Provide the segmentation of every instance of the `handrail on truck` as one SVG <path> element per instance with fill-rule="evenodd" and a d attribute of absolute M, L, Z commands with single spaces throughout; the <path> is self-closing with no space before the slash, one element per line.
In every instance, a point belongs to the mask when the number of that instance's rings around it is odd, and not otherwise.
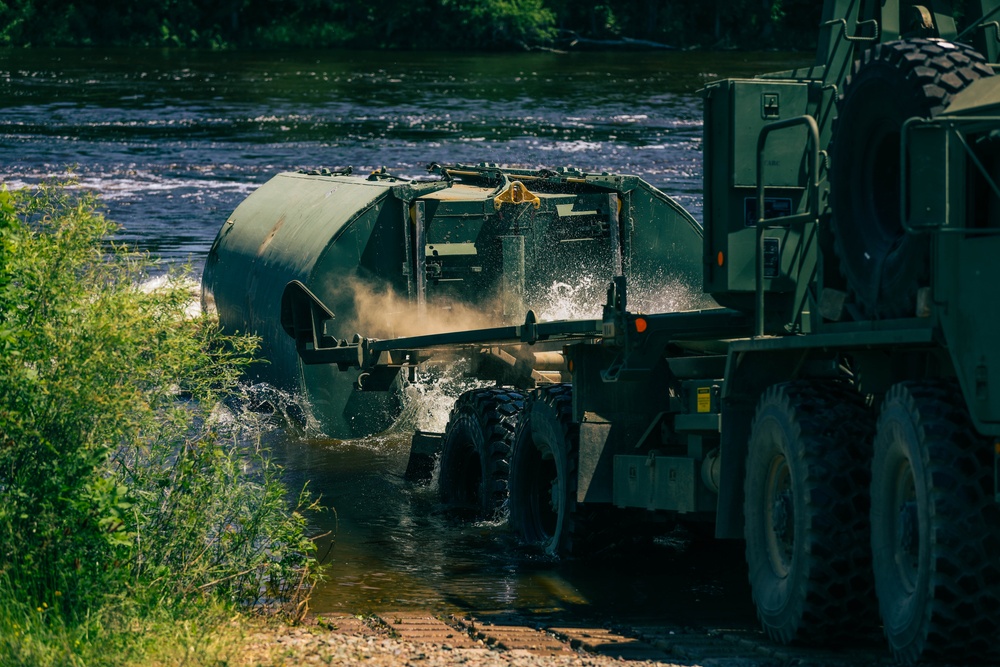
<path fill-rule="evenodd" d="M 810 115 L 803 115 L 767 124 L 762 128 L 758 137 L 757 148 L 757 207 L 756 236 L 757 240 L 755 293 L 756 303 L 754 337 L 764 336 L 764 230 L 775 228 L 788 228 L 794 224 L 818 221 L 819 161 L 819 130 L 815 118 Z M 812 150 L 810 155 L 812 180 L 808 183 L 807 198 L 807 208 L 805 212 L 777 218 L 766 219 L 765 213 L 764 151 L 768 136 L 774 131 L 804 125 L 808 130 Z"/>

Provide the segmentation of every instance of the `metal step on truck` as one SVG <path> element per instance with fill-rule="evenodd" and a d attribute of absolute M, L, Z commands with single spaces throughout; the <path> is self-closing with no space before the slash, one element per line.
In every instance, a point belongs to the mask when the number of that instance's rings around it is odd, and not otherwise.
<path fill-rule="evenodd" d="M 826 0 L 815 64 L 803 69 L 707 84 L 704 94 L 704 229 L 656 189 L 629 177 L 477 167 L 436 167 L 443 179 L 427 184 L 320 174 L 282 176 L 307 181 L 318 193 L 347 191 L 363 180 L 387 192 L 341 204 L 334 242 L 311 245 L 308 221 L 273 259 L 266 259 L 296 207 L 288 186 L 241 206 L 219 234 L 206 270 L 205 291 L 227 327 L 260 332 L 286 374 L 310 380 L 340 378 L 340 402 L 317 403 L 311 409 L 373 424 L 346 403 L 389 395 L 431 359 L 464 358 L 470 374 L 493 384 L 460 395 L 444 433 L 414 435 L 414 470 L 429 451 L 438 457 L 441 500 L 488 517 L 505 507 L 510 527 L 522 540 L 561 558 L 584 552 L 615 533 L 685 523 L 721 539 L 744 539 L 753 599 L 763 628 L 776 642 L 830 643 L 881 627 L 897 660 L 1000 661 L 1000 195 L 1000 76 L 1000 1 L 966 2 L 959 17 L 948 2 Z M 329 285 L 380 265 L 421 316 L 435 317 L 434 293 L 452 285 L 472 304 L 487 283 L 508 305 L 508 321 L 443 333 L 348 338 L 342 306 L 330 298 Z M 608 285 L 600 318 L 542 321 L 532 312 L 512 323 L 509 310 L 532 302 L 530 271 L 548 271 L 544 258 L 589 247 Z M 634 288 L 656 274 L 685 282 L 693 267 L 702 276 L 696 309 L 635 307 Z M 288 266 L 316 264 L 344 249 L 336 276 Z M 373 208 L 389 212 L 379 243 L 362 243 L 380 224 Z M 240 225 L 252 231 L 237 243 Z"/>

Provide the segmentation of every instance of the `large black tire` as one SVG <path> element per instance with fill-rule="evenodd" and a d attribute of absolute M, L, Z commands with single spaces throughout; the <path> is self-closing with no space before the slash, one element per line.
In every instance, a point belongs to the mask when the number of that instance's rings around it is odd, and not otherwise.
<path fill-rule="evenodd" d="M 480 519 L 495 519 L 506 500 L 510 450 L 518 416 L 523 406 L 523 396 L 518 392 L 500 388 L 485 388 L 466 392 L 459 397 L 452 411 L 444 433 L 438 482 L 441 501 L 451 507 L 470 510 Z"/>
<path fill-rule="evenodd" d="M 511 454 L 509 524 L 519 539 L 526 544 L 535 545 L 551 556 L 567 557 L 573 554 L 579 532 L 576 500 L 579 426 L 572 422 L 572 387 L 564 383 L 535 390 L 528 398 L 518 426 Z"/>
<path fill-rule="evenodd" d="M 869 541 L 869 506 L 868 497 L 870 446 L 874 420 L 859 394 L 849 384 L 830 381 L 794 381 L 770 387 L 759 402 L 751 432 L 747 461 L 744 502 L 746 553 L 753 599 L 762 625 L 771 639 L 783 643 L 801 642 L 822 643 L 872 630 L 876 623 Z"/>
<path fill-rule="evenodd" d="M 914 38 L 880 44 L 869 50 L 856 62 L 838 101 L 838 113 L 831 145 L 831 197 L 834 249 L 849 290 L 863 316 L 887 318 L 915 316 L 917 290 L 928 283 L 928 235 L 906 234 L 901 223 L 900 200 L 900 132 L 902 124 L 911 117 L 933 118 L 948 105 L 954 95 L 979 78 L 993 75 L 983 56 L 968 46 L 935 39 Z"/>
<path fill-rule="evenodd" d="M 877 593 L 885 633 L 895 658 L 908 663 L 924 658 L 940 658 L 950 662 L 997 661 L 1000 657 L 997 639 L 1000 635 L 1000 507 L 993 496 L 993 462 L 992 443 L 974 432 L 958 384 L 949 380 L 898 383 L 887 393 L 877 425 L 871 487 L 871 514 L 873 561 Z"/>

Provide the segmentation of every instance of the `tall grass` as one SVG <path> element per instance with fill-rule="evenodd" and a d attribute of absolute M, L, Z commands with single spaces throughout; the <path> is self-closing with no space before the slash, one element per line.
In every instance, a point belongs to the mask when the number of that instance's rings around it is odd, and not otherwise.
<path fill-rule="evenodd" d="M 191 298 L 190 282 L 176 275 L 154 290 L 144 288 L 150 264 L 147 258 L 109 240 L 117 227 L 101 215 L 94 196 L 50 184 L 33 190 L 0 191 L 0 665 L 126 664 L 149 632 L 204 613 L 222 614 L 224 609 L 296 602 L 311 580 L 315 563 L 302 512 L 313 506 L 304 494 L 293 507 L 267 452 L 236 419 L 222 419 L 221 401 L 236 391 L 241 370 L 252 361 L 255 339 L 222 335 L 209 317 L 184 314 Z"/>

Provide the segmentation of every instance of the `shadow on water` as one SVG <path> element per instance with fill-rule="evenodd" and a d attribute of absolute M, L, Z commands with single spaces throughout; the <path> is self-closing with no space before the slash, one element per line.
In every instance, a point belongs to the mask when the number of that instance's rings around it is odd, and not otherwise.
<path fill-rule="evenodd" d="M 695 539 L 681 530 L 656 539 L 615 547 L 589 559 L 555 562 L 518 545 L 504 523 L 468 523 L 446 513 L 438 502 L 436 484 L 418 485 L 403 480 L 410 442 L 401 434 L 351 441 L 299 438 L 279 435 L 275 447 L 293 488 L 308 480 L 312 491 L 322 494 L 325 505 L 336 509 L 312 518 L 314 531 L 330 535 L 319 540 L 319 553 L 328 565 L 328 579 L 317 588 L 311 602 L 312 611 L 359 613 L 427 608 L 443 612 L 516 612 L 529 615 L 569 612 L 578 617 L 613 618 L 619 622 L 696 623 L 701 619 L 725 620 L 736 626 L 754 623 L 741 544 Z"/>

